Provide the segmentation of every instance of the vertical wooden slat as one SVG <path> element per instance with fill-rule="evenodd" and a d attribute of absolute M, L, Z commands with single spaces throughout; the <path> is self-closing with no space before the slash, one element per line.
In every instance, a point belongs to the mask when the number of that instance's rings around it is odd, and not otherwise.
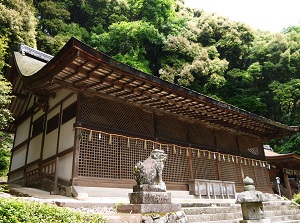
<path fill-rule="evenodd" d="M 56 155 L 58 154 L 59 148 L 60 138 L 61 128 L 62 118 L 63 102 L 60 104 L 59 119 L 58 127 L 57 140 L 56 151 Z"/>
<path fill-rule="evenodd" d="M 50 193 L 54 195 L 55 194 L 59 194 L 58 189 L 58 171 L 59 161 L 59 157 L 56 157 L 55 163 L 52 164 L 53 167 L 54 165 L 54 178 L 53 191 Z"/>
<path fill-rule="evenodd" d="M 288 195 L 287 193 L 288 197 L 288 199 L 291 199 L 292 197 L 292 193 L 290 183 L 288 177 L 288 175 L 284 169 L 283 171 L 284 175 L 284 179 L 286 186 L 287 191 Z"/>
<path fill-rule="evenodd" d="M 78 178 L 79 159 L 80 147 L 80 142 L 79 142 L 81 134 L 81 129 L 77 128 L 75 128 L 74 141 L 73 159 L 72 174 L 71 184 L 76 186 L 76 181 Z M 82 116 L 82 111 L 83 95 L 82 93 L 78 93 L 77 95 L 76 114 L 76 126 L 81 126 Z"/>
<path fill-rule="evenodd" d="M 239 164 L 239 168 L 242 180 L 241 178 L 242 183 L 245 178 L 244 172 L 243 169 L 242 161 L 242 157 L 239 157 L 238 160 Z"/>
<path fill-rule="evenodd" d="M 189 176 L 190 180 L 193 180 L 194 179 L 193 170 L 193 160 L 192 156 L 193 158 L 192 149 L 190 148 L 186 149 L 188 150 L 189 156 L 188 160 L 189 170 Z"/>
<path fill-rule="evenodd" d="M 215 163 L 216 161 L 216 171 L 217 179 L 220 180 L 221 180 L 221 168 L 220 164 L 221 160 L 218 159 L 221 157 L 217 156 L 216 159 Z"/>

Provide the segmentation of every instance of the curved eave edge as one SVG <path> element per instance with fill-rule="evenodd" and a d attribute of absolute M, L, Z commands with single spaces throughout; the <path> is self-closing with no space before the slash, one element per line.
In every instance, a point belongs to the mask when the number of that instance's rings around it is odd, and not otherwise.
<path fill-rule="evenodd" d="M 23 78 L 27 86 L 32 89 L 37 88 L 47 81 L 51 81 L 56 73 L 51 72 L 60 62 L 61 58 L 68 54 L 71 55 L 74 50 L 87 55 L 100 62 L 105 63 L 113 68 L 127 72 L 142 80 L 146 80 L 158 86 L 162 86 L 168 88 L 175 93 L 183 96 L 187 95 L 194 98 L 227 110 L 229 110 L 237 113 L 251 118 L 258 121 L 278 128 L 286 132 L 287 133 L 282 135 L 290 135 L 299 131 L 299 126 L 288 126 L 274 121 L 239 108 L 225 103 L 189 89 L 166 81 L 159 78 L 155 76 L 150 75 L 118 61 L 101 52 L 98 51 L 89 46 L 84 43 L 73 37 L 63 46 L 63 47 L 47 64 L 34 74 L 32 76 Z"/>
<path fill-rule="evenodd" d="M 300 161 L 300 156 L 298 154 L 294 153 L 289 153 L 287 154 L 282 154 L 274 156 L 266 156 L 266 159 L 269 160 L 274 160 L 289 159 L 296 159 Z"/>

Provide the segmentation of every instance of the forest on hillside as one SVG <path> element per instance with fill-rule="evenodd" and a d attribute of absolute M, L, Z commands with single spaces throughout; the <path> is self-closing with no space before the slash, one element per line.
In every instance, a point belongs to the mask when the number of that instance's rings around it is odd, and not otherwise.
<path fill-rule="evenodd" d="M 259 30 L 255 30 L 246 24 L 230 20 L 215 14 L 208 14 L 201 10 L 186 8 L 183 0 L 0 0 L 0 68 L 4 67 L 12 51 L 17 50 L 21 42 L 50 54 L 55 55 L 60 49 L 72 36 L 120 61 L 157 77 L 207 95 L 251 112 L 288 125 L 296 126 L 300 124 L 300 26 L 287 27 L 279 33 L 264 32 Z M 276 151 L 281 153 L 296 152 L 300 155 L 300 138 L 298 133 L 293 136 L 268 142 Z M 8 116 L 5 121 L 10 121 Z"/>

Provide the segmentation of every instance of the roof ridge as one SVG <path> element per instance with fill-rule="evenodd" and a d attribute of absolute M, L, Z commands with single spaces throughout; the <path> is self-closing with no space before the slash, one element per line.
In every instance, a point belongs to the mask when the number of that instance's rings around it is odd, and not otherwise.
<path fill-rule="evenodd" d="M 25 55 L 33 57 L 41 60 L 47 62 L 51 60 L 54 56 L 51 55 L 38 50 L 21 43 L 20 46 L 20 52 L 23 56 Z"/>

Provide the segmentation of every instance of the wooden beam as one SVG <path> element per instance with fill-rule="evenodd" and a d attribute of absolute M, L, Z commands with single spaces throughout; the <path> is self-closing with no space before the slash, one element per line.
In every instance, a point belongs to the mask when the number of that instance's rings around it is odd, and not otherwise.
<path fill-rule="evenodd" d="M 292 193 L 290 183 L 288 177 L 288 175 L 284 169 L 283 171 L 284 175 L 284 179 L 287 191 L 288 194 L 287 195 L 288 197 L 286 198 L 291 199 L 292 197 Z"/>

